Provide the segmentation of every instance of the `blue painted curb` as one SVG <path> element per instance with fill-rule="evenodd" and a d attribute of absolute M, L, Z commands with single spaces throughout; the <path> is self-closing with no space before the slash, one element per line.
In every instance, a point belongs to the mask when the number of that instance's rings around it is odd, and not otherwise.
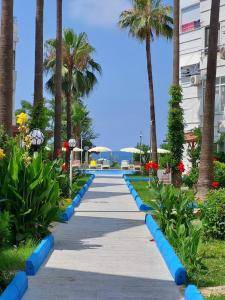
<path fill-rule="evenodd" d="M 149 178 L 147 177 L 141 177 L 139 178 L 129 178 L 130 182 L 134 181 L 135 182 L 139 182 L 144 181 L 148 182 L 149 180 Z M 152 180 L 151 178 L 150 180 Z"/>
<path fill-rule="evenodd" d="M 26 274 L 29 275 L 35 275 L 39 269 L 41 265 L 47 257 L 49 254 L 54 245 L 54 239 L 53 235 L 49 235 L 45 238 L 44 238 L 38 246 L 27 260 L 26 263 Z"/>
<path fill-rule="evenodd" d="M 78 206 L 80 204 L 81 200 L 81 196 L 79 194 L 77 195 L 76 196 L 73 200 L 72 204 L 74 208 Z"/>
<path fill-rule="evenodd" d="M 154 220 L 151 215 L 147 215 L 145 221 L 148 228 L 153 237 L 162 256 L 167 265 L 167 266 L 177 285 L 181 285 L 186 283 L 187 275 L 187 273 L 184 267 L 180 261 L 174 250 L 165 237 Z"/>
<path fill-rule="evenodd" d="M 72 216 L 73 216 L 74 212 L 74 208 L 73 204 L 72 204 L 68 206 L 62 214 L 61 216 L 62 220 L 62 221 L 66 222 L 69 221 Z"/>
<path fill-rule="evenodd" d="M 18 272 L 10 283 L 0 297 L 1 300 L 21 300 L 26 291 L 28 287 L 28 280 L 25 272 Z"/>
<path fill-rule="evenodd" d="M 184 298 L 186 300 L 204 300 L 204 298 L 200 292 L 195 285 L 190 285 L 185 289 Z"/>

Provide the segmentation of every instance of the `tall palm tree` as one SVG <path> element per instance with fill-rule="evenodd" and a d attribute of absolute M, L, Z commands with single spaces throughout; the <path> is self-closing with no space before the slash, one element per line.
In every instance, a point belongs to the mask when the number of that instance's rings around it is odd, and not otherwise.
<path fill-rule="evenodd" d="M 158 163 L 157 152 L 157 138 L 156 131 L 155 112 L 154 95 L 153 78 L 152 71 L 151 48 L 151 44 L 155 36 L 162 36 L 168 38 L 172 38 L 172 25 L 173 21 L 170 15 L 171 7 L 162 5 L 161 0 L 133 0 L 133 7 L 129 10 L 123 11 L 120 16 L 119 25 L 120 27 L 125 29 L 128 28 L 130 35 L 142 41 L 145 41 L 146 47 L 147 69 L 148 73 L 149 93 L 150 112 L 151 136 L 150 144 L 152 147 L 152 160 Z"/>
<path fill-rule="evenodd" d="M 0 48 L 0 125 L 3 125 L 4 128 L 9 135 L 12 135 L 12 114 L 13 92 L 13 0 L 2 0 L 2 5 L 1 9 L 2 13 L 1 22 Z"/>
<path fill-rule="evenodd" d="M 63 94 L 66 100 L 67 109 L 67 139 L 70 139 L 72 135 L 71 110 L 72 99 L 86 95 L 88 95 L 94 86 L 97 82 L 97 78 L 94 72 L 101 73 L 101 69 L 100 65 L 93 60 L 92 56 L 95 50 L 88 42 L 86 33 L 81 33 L 78 35 L 71 29 L 64 29 L 63 39 L 62 43 L 63 47 L 63 55 L 62 86 Z M 50 40 L 46 42 L 46 50 L 47 48 L 46 58 L 44 64 L 46 70 L 51 72 L 53 75 L 49 80 L 46 86 L 51 93 L 54 89 L 55 84 L 54 80 L 55 60 L 55 47 L 56 43 L 55 40 Z"/>
<path fill-rule="evenodd" d="M 38 103 L 39 101 L 43 101 L 43 27 L 44 7 L 44 0 L 36 0 L 36 22 L 35 43 L 35 69 L 34 90 L 34 105 Z"/>
<path fill-rule="evenodd" d="M 214 123 L 215 101 L 215 85 L 216 79 L 217 57 L 218 34 L 219 18 L 220 4 L 220 0 L 213 0 L 211 6 L 210 29 L 209 37 L 208 58 L 207 68 L 206 89 L 204 108 L 203 122 L 202 139 L 202 145 L 200 159 L 200 171 L 198 183 L 198 194 L 199 198 L 204 199 L 206 194 L 208 190 L 211 186 L 213 178 L 213 156 L 214 134 Z"/>
<path fill-rule="evenodd" d="M 55 82 L 55 112 L 54 143 L 54 152 L 55 158 L 57 155 L 57 151 L 62 148 L 61 147 L 61 108 L 62 86 L 62 0 L 57 0 L 57 27 L 56 48 L 56 61 Z"/>

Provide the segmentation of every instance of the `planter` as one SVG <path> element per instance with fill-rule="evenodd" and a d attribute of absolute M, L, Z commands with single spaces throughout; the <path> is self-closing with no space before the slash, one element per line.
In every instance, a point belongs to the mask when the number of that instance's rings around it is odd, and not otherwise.
<path fill-rule="evenodd" d="M 185 289 L 184 298 L 186 300 L 204 300 L 204 298 L 200 292 L 195 285 L 190 285 Z"/>
<path fill-rule="evenodd" d="M 74 213 L 74 207 L 72 203 L 71 206 L 70 204 L 62 214 L 61 217 L 62 221 L 67 222 L 68 222 L 73 215 Z"/>
<path fill-rule="evenodd" d="M 0 300 L 21 300 L 26 291 L 28 287 L 28 280 L 25 272 L 18 272 L 10 283 L 0 297 Z"/>

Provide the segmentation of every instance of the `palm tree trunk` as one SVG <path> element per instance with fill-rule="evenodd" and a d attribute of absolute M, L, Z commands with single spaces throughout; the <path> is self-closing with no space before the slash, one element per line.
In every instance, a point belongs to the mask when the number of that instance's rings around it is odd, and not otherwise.
<path fill-rule="evenodd" d="M 210 27 L 207 69 L 206 90 L 204 108 L 203 122 L 202 139 L 202 143 L 200 161 L 200 171 L 198 183 L 198 196 L 200 199 L 204 199 L 208 190 L 211 186 L 213 179 L 213 155 L 214 133 L 214 122 L 215 100 L 215 86 L 216 78 L 217 56 L 218 34 L 219 18 L 220 4 L 220 0 L 213 0 L 211 8 Z"/>
<path fill-rule="evenodd" d="M 180 44 L 180 35 L 179 37 L 180 31 L 180 4 L 180 0 L 174 0 L 174 18 L 173 37 L 173 85 L 178 86 L 180 85 L 179 80 L 180 66 L 179 62 L 180 48 L 179 42 Z M 171 178 L 172 184 L 176 186 L 180 186 L 182 181 L 181 174 L 177 168 L 172 168 L 171 171 Z M 179 160 L 182 160 L 182 156 L 181 159 Z"/>
<path fill-rule="evenodd" d="M 1 24 L 0 47 L 0 125 L 3 125 L 4 129 L 5 129 L 7 134 L 11 136 L 12 134 L 12 117 L 13 111 L 12 113 L 13 101 L 13 0 L 2 0 L 2 7 L 1 9 L 2 13 Z"/>
<path fill-rule="evenodd" d="M 179 20 L 180 6 L 180 0 L 174 0 L 174 20 L 173 39 L 173 85 L 179 85 L 179 56 L 180 52 L 179 39 L 179 28 L 180 24 Z"/>
<path fill-rule="evenodd" d="M 62 0 L 57 0 L 57 28 L 56 49 L 56 65 L 55 86 L 55 117 L 54 138 L 54 150 L 55 158 L 57 155 L 57 151 L 61 149 L 61 119 L 62 109 L 61 105 L 62 99 L 61 101 L 62 95 Z"/>
<path fill-rule="evenodd" d="M 35 105 L 39 102 L 43 102 L 43 26 L 44 6 L 44 0 L 36 0 L 36 23 L 35 44 L 35 69 L 34 90 L 34 105 Z"/>
<path fill-rule="evenodd" d="M 152 71 L 151 52 L 151 43 L 150 32 L 148 32 L 146 36 L 146 47 L 147 67 L 148 74 L 149 88 L 149 93 L 150 113 L 150 126 L 151 134 L 150 142 L 152 153 L 152 159 L 154 162 L 158 162 L 157 151 L 157 142 L 156 127 L 155 116 L 154 97 L 154 93 L 153 80 Z"/>
<path fill-rule="evenodd" d="M 72 135 L 72 129 L 71 112 L 71 93 L 69 90 L 68 93 L 66 95 L 66 105 L 67 121 L 67 140 L 71 139 Z"/>

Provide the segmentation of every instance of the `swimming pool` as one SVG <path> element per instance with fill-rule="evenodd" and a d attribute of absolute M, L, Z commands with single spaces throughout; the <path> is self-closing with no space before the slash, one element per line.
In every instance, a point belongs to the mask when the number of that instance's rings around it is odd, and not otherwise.
<path fill-rule="evenodd" d="M 120 176 L 118 175 L 122 176 L 126 174 L 128 175 L 130 174 L 134 174 L 137 172 L 134 170 L 129 170 L 113 169 L 102 169 L 104 170 L 98 169 L 87 169 L 83 171 L 88 174 L 93 174 L 97 176 L 111 175 L 112 176 Z"/>

